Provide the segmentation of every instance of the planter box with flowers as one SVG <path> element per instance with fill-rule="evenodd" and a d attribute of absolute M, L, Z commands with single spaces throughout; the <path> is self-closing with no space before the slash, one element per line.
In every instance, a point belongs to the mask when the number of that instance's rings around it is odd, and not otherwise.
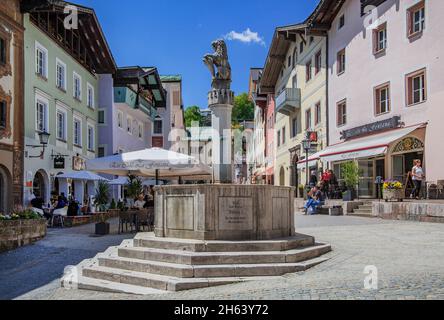
<path fill-rule="evenodd" d="M 404 200 L 405 196 L 404 188 L 402 183 L 398 181 L 385 181 L 383 185 L 383 197 L 386 202 L 393 201 L 401 202 Z"/>
<path fill-rule="evenodd" d="M 0 252 L 11 250 L 37 241 L 45 237 L 47 229 L 47 224 L 46 219 L 42 219 L 39 215 L 30 210 L 25 210 L 23 211 L 17 211 L 10 215 L 5 215 L 0 213 Z"/>

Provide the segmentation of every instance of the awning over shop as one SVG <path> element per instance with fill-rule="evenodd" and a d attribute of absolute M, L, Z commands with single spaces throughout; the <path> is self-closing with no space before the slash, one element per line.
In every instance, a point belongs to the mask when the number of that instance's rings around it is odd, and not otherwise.
<path fill-rule="evenodd" d="M 301 170 L 306 168 L 306 165 L 307 161 L 308 161 L 308 164 L 309 168 L 316 166 L 321 158 L 321 152 L 318 152 L 308 157 L 308 160 L 305 159 L 298 162 L 297 167 L 297 169 Z"/>
<path fill-rule="evenodd" d="M 109 181 L 109 180 L 91 172 L 87 171 L 74 171 L 76 172 L 71 172 L 55 176 L 57 177 L 55 178 L 66 179 L 78 180 L 89 181 Z"/>
<path fill-rule="evenodd" d="M 322 160 L 322 161 L 331 162 L 373 157 L 386 154 L 390 144 L 408 135 L 418 129 L 424 126 L 424 124 L 411 126 L 365 137 L 333 145 L 327 148 L 319 154 Z"/>

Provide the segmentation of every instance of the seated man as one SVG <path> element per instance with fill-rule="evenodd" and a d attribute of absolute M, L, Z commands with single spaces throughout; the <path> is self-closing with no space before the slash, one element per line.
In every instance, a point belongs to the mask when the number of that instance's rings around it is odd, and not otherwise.
<path fill-rule="evenodd" d="M 308 196 L 308 200 L 305 206 L 304 207 L 306 214 L 314 214 L 319 206 L 322 205 L 323 200 L 323 196 L 322 193 L 316 185 L 309 193 Z"/>

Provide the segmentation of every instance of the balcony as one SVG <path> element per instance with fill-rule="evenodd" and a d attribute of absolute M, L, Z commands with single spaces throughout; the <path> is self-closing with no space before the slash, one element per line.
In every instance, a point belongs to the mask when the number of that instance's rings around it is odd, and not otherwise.
<path fill-rule="evenodd" d="M 285 115 L 289 116 L 294 112 L 301 107 L 301 88 L 286 88 L 276 99 L 276 111 Z"/>
<path fill-rule="evenodd" d="M 131 108 L 140 110 L 145 113 L 153 122 L 157 115 L 157 111 L 151 103 L 143 97 L 127 87 L 114 87 L 114 103 L 123 103 L 127 105 Z"/>

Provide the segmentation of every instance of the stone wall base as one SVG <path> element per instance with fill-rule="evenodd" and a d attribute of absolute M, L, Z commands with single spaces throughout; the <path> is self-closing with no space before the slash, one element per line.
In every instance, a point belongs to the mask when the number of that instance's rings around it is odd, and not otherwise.
<path fill-rule="evenodd" d="M 424 222 L 444 223 L 444 204 L 434 203 L 423 203 L 401 202 L 373 202 L 373 215 L 384 219 L 413 221 Z"/>
<path fill-rule="evenodd" d="M 0 252 L 4 252 L 10 250 L 33 243 L 45 237 L 46 235 L 47 228 L 45 219 L 38 220 L 24 220 L 4 221 L 0 221 Z"/>

